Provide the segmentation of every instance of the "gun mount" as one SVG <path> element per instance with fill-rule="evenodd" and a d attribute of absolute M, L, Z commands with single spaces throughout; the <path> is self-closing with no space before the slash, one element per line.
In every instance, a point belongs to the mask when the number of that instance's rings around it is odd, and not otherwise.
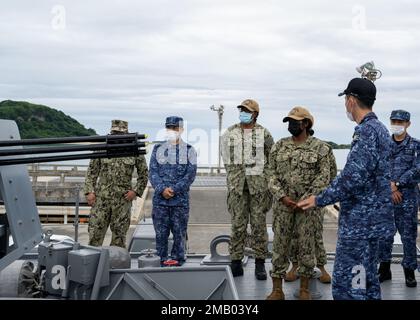
<path fill-rule="evenodd" d="M 86 159 L 128 157 L 146 154 L 146 135 L 136 133 L 116 135 L 77 137 L 30 139 L 21 140 L 18 128 L 14 121 L 6 120 L 0 120 L 0 194 L 6 209 L 6 215 L 0 215 L 0 271 L 41 242 L 43 238 L 42 230 L 30 181 L 25 164 L 58 161 Z"/>
<path fill-rule="evenodd" d="M 110 299 L 239 299 L 229 266 L 166 268 L 155 267 L 139 268 L 132 268 L 133 260 L 137 261 L 138 256 L 132 255 L 125 249 L 116 247 L 99 247 L 85 246 L 72 239 L 56 237 L 49 233 L 43 234 L 33 191 L 26 164 L 33 163 L 86 159 L 128 157 L 146 153 L 146 135 L 134 133 L 133 134 L 81 137 L 20 140 L 18 128 L 14 121 L 0 119 L 0 199 L 4 202 L 6 214 L 0 214 L 0 297 L 19 298 L 39 298 L 85 300 Z M 195 285 L 188 290 L 178 290 L 191 280 Z"/>
<path fill-rule="evenodd" d="M 139 140 L 146 139 L 146 135 L 135 133 L 130 134 L 83 137 L 59 138 L 32 139 L 20 140 L 0 141 L 0 166 L 59 161 L 64 161 L 85 159 L 127 157 L 140 155 L 141 154 L 146 154 L 146 143 Z M 52 154 L 54 155 L 35 157 L 26 157 L 29 155 L 35 155 L 38 154 Z M 37 147 L 32 147 L 41 145 L 58 145 L 60 146 Z M 93 143 L 97 142 L 96 144 L 82 145 L 72 145 L 83 143 Z M 11 156 L 20 156 L 15 158 L 3 159 L 1 158 Z M 29 148 L 17 148 L 17 147 L 29 146 Z M 11 149 L 3 149 L 8 147 Z"/>

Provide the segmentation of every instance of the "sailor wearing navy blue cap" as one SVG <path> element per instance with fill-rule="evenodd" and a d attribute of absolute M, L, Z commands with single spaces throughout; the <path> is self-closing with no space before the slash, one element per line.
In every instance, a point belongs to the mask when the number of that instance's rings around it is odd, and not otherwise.
<path fill-rule="evenodd" d="M 165 124 L 166 130 L 166 141 L 155 145 L 151 156 L 149 172 L 149 179 L 154 189 L 152 217 L 156 235 L 156 248 L 161 259 L 161 264 L 168 260 L 175 260 L 179 266 L 185 262 L 185 245 L 189 213 L 189 189 L 195 178 L 197 169 L 197 157 L 195 149 L 180 138 L 183 131 L 183 118 L 176 116 L 171 116 L 166 118 Z M 173 235 L 173 245 L 170 257 L 168 254 L 168 239 L 171 231 Z"/>
<path fill-rule="evenodd" d="M 377 272 L 379 240 L 394 235 L 395 229 L 391 199 L 391 168 L 390 164 L 391 152 L 391 140 L 387 129 L 372 111 L 372 107 L 376 98 L 376 86 L 367 79 L 358 78 L 351 80 L 347 88 L 340 96 L 345 95 L 345 105 L 348 118 L 357 123 L 354 133 L 350 151 L 345 166 L 341 172 L 324 191 L 298 203 L 298 206 L 306 210 L 315 206 L 321 207 L 340 202 L 340 210 L 338 234 L 332 284 L 333 299 L 357 299 L 361 300 L 374 299 L 381 299 L 380 285 Z"/>
<path fill-rule="evenodd" d="M 167 116 L 165 123 L 165 127 L 174 131 L 180 131 L 175 129 L 177 128 L 179 128 L 183 129 L 183 119 L 182 117 L 174 116 L 169 116 L 168 118 Z"/>
<path fill-rule="evenodd" d="M 417 284 L 414 273 L 417 268 L 417 252 L 416 245 L 418 216 L 418 187 L 420 168 L 420 144 L 418 140 L 413 138 L 407 133 L 407 129 L 410 125 L 410 113 L 404 110 L 393 110 L 390 117 L 391 125 L 390 130 L 392 134 L 391 181 L 393 208 L 395 223 L 402 240 L 404 254 L 402 264 L 404 270 L 406 285 L 409 287 L 416 287 Z M 380 244 L 380 259 L 381 263 L 378 270 L 380 283 L 393 277 L 390 268 L 394 236 L 392 235 Z"/>

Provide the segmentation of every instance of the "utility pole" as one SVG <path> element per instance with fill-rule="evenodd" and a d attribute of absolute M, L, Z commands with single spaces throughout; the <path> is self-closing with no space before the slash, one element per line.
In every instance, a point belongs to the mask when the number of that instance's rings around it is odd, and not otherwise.
<path fill-rule="evenodd" d="M 224 106 L 222 105 L 221 105 L 217 108 L 213 105 L 209 108 L 213 111 L 215 111 L 218 113 L 219 127 L 219 132 L 218 151 L 218 166 L 217 170 L 218 174 L 220 174 L 221 164 L 221 140 L 222 122 L 224 110 Z"/>

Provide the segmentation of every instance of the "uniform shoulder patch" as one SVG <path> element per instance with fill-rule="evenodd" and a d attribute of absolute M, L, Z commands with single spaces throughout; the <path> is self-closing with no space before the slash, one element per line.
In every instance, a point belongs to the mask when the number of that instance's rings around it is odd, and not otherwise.
<path fill-rule="evenodd" d="M 273 144 L 271 148 L 270 152 L 275 152 L 280 148 L 282 144 L 282 140 L 279 140 Z"/>
<path fill-rule="evenodd" d="M 235 125 L 230 125 L 232 126 L 228 127 L 227 131 L 232 131 L 241 127 L 240 126 L 239 124 L 233 124 Z"/>
<path fill-rule="evenodd" d="M 290 143 L 291 139 L 292 138 L 287 137 L 286 138 L 282 138 L 275 143 L 275 147 L 276 145 L 278 149 L 279 148 L 283 145 Z"/>
<path fill-rule="evenodd" d="M 240 133 L 240 128 L 239 126 L 235 124 L 227 128 L 225 132 L 223 133 L 222 138 L 226 139 L 229 138 L 230 138 Z"/>
<path fill-rule="evenodd" d="M 323 143 L 319 149 L 319 154 L 323 157 L 327 155 L 330 151 L 330 146 L 324 143 Z"/>

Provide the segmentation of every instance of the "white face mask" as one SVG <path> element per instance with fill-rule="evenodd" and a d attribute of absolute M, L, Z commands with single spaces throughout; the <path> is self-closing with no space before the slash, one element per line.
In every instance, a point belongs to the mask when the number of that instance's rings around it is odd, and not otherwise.
<path fill-rule="evenodd" d="M 350 121 L 354 122 L 355 120 L 351 112 L 347 111 L 347 110 L 346 108 L 346 113 L 347 117 Z M 346 103 L 347 105 L 347 100 Z"/>
<path fill-rule="evenodd" d="M 168 130 L 166 133 L 166 140 L 169 141 L 173 142 L 178 140 L 180 136 L 179 132 L 171 130 Z"/>
<path fill-rule="evenodd" d="M 405 131 L 405 127 L 400 125 L 391 125 L 390 128 L 391 133 L 397 136 L 402 135 Z"/>

